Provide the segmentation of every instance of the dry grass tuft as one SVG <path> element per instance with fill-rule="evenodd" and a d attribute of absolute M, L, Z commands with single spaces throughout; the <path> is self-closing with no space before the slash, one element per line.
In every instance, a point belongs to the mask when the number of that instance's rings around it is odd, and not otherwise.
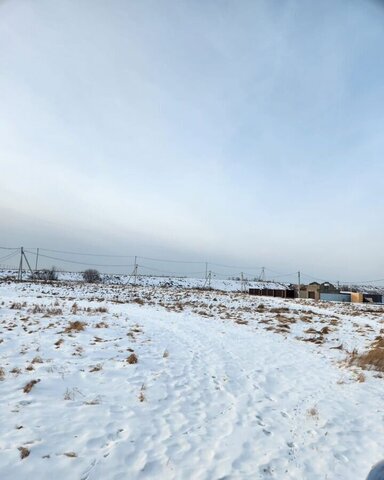
<path fill-rule="evenodd" d="M 316 407 L 313 407 L 307 410 L 307 415 L 310 417 L 317 418 L 319 415 L 319 413 Z"/>
<path fill-rule="evenodd" d="M 240 325 L 247 325 L 248 323 L 248 321 L 246 320 L 241 319 L 237 319 L 236 321 L 235 319 L 235 323 L 239 324 Z"/>
<path fill-rule="evenodd" d="M 39 363 L 43 363 L 43 359 L 39 356 L 35 356 L 32 360 L 31 363 L 34 364 Z"/>
<path fill-rule="evenodd" d="M 64 453 L 64 455 L 70 458 L 74 458 L 78 456 L 77 455 L 75 452 L 68 452 Z"/>
<path fill-rule="evenodd" d="M 4 368 L 0 367 L 0 381 L 3 381 L 5 378 L 5 372 Z"/>
<path fill-rule="evenodd" d="M 98 364 L 94 366 L 88 371 L 92 372 L 96 372 L 102 370 L 102 365 L 100 364 Z"/>
<path fill-rule="evenodd" d="M 286 307 L 274 307 L 276 308 L 271 308 L 270 311 L 272 313 L 285 313 L 289 312 L 290 309 Z"/>
<path fill-rule="evenodd" d="M 70 322 L 68 326 L 65 328 L 64 333 L 69 333 L 82 331 L 85 329 L 86 323 L 81 321 L 73 321 L 75 322 Z"/>
<path fill-rule="evenodd" d="M 40 313 L 44 313 L 45 309 L 45 307 L 40 305 L 35 304 L 32 309 L 28 310 L 32 313 L 35 314 Z"/>
<path fill-rule="evenodd" d="M 38 380 L 32 380 L 26 384 L 23 388 L 24 393 L 30 393 L 30 392 L 35 385 L 40 382 L 40 379 L 36 379 Z"/>
<path fill-rule="evenodd" d="M 30 454 L 30 450 L 28 448 L 24 447 L 20 446 L 22 447 L 18 447 L 18 449 L 20 453 L 20 458 L 23 459 L 29 456 Z"/>
<path fill-rule="evenodd" d="M 97 328 L 108 328 L 109 326 L 106 322 L 102 321 L 103 322 L 99 322 L 94 326 Z"/>
<path fill-rule="evenodd" d="M 22 308 L 22 304 L 18 302 L 13 302 L 10 307 L 10 309 L 21 310 Z"/>
<path fill-rule="evenodd" d="M 101 307 L 97 307 L 92 310 L 96 313 L 108 313 L 108 308 L 104 306 L 99 306 Z"/>
<path fill-rule="evenodd" d="M 99 396 L 94 399 L 89 401 L 84 402 L 85 405 L 97 405 L 101 404 L 101 397 Z"/>
<path fill-rule="evenodd" d="M 146 399 L 144 392 L 146 389 L 146 388 L 145 384 L 142 384 L 139 396 L 139 400 L 141 403 L 145 401 Z"/>
<path fill-rule="evenodd" d="M 163 358 L 168 358 L 169 356 L 169 352 L 166 348 L 166 350 L 164 350 L 163 354 Z"/>
<path fill-rule="evenodd" d="M 140 305 L 144 305 L 144 301 L 143 299 L 139 297 L 134 297 L 136 298 L 133 298 L 132 302 Z"/>
<path fill-rule="evenodd" d="M 64 341 L 65 340 L 61 338 L 54 343 L 54 345 L 57 347 L 55 348 L 60 348 L 61 345 Z"/>
<path fill-rule="evenodd" d="M 47 308 L 45 314 L 44 313 L 44 318 L 46 318 L 52 316 L 62 315 L 63 313 L 62 309 L 60 308 Z"/>
<path fill-rule="evenodd" d="M 134 353 L 132 353 L 132 354 L 128 356 L 127 361 L 127 363 L 132 364 L 137 364 L 138 362 L 138 358 L 136 354 Z"/>
<path fill-rule="evenodd" d="M 363 369 L 370 370 L 370 369 L 375 370 L 380 372 L 384 372 L 384 337 L 379 336 L 375 340 L 371 345 L 369 350 L 367 352 L 360 354 L 355 350 L 351 352 L 348 364 L 358 366 Z"/>

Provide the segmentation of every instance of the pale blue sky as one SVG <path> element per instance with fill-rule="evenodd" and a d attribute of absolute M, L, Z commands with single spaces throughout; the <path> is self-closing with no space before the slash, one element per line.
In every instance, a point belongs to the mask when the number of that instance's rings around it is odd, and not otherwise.
<path fill-rule="evenodd" d="M 321 278 L 356 280 L 384 278 L 383 246 L 384 120 L 384 8 L 381 2 L 355 0 L 303 1 L 245 1 L 7 0 L 0 2 L 0 164 L 1 170 L 0 211 L 2 219 L 1 244 L 189 259 L 198 259 L 245 265 L 264 265 L 281 272 L 301 269 Z"/>

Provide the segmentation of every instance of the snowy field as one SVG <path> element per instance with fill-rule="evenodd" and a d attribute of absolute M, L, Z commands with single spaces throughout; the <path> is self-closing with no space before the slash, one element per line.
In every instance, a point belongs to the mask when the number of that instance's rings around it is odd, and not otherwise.
<path fill-rule="evenodd" d="M 136 279 L 136 284 L 141 286 L 150 287 L 156 287 L 191 288 L 203 288 L 207 286 L 207 281 L 203 278 L 164 276 L 138 275 Z M 271 281 L 265 282 L 246 280 L 242 283 L 240 280 L 220 279 L 213 277 L 210 281 L 210 287 L 217 290 L 232 292 L 241 291 L 250 288 L 286 289 L 289 284 L 280 282 L 275 282 Z M 134 283 L 133 276 L 125 274 L 102 274 L 103 283 L 110 285 L 119 285 L 126 286 Z M 56 271 L 58 281 L 75 282 L 83 281 L 83 274 L 80 272 L 72 272 Z M 14 269 L 0 269 L 0 279 L 12 279 L 16 280 L 18 272 Z M 23 271 L 23 278 L 28 279 L 31 272 Z"/>
<path fill-rule="evenodd" d="M 350 364 L 351 355 L 368 350 L 373 340 L 383 332 L 384 310 L 382 306 L 321 303 L 254 297 L 234 292 L 201 291 L 149 286 L 96 286 L 73 283 L 52 285 L 4 282 L 0 286 L 0 395 L 1 407 L 0 440 L 0 480 L 49 479 L 97 480 L 144 479 L 227 479 L 364 480 L 371 466 L 384 457 L 384 379 L 379 371 L 361 369 Z"/>

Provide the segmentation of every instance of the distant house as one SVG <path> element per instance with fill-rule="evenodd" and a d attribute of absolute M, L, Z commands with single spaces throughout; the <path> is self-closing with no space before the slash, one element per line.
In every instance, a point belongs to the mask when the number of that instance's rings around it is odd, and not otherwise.
<path fill-rule="evenodd" d="M 298 290 L 298 285 L 294 285 L 274 282 L 249 282 L 249 295 L 265 296 L 285 298 L 296 298 L 318 300 L 338 302 L 359 303 L 384 303 L 384 287 L 370 287 L 357 285 L 339 288 L 329 282 L 313 282 L 307 285 L 304 284 L 300 285 L 300 293 Z"/>
<path fill-rule="evenodd" d="M 313 282 L 308 285 L 300 285 L 300 291 L 299 298 L 302 298 L 318 300 L 322 300 L 328 297 L 335 295 L 339 293 L 339 291 L 332 283 L 328 282 L 319 283 L 317 282 Z"/>
<path fill-rule="evenodd" d="M 277 297 L 282 298 L 295 298 L 295 291 L 293 286 L 289 284 L 280 283 L 274 282 L 250 282 L 249 293 L 250 295 L 261 296 Z"/>
<path fill-rule="evenodd" d="M 383 303 L 383 295 L 380 291 L 376 290 L 372 290 L 363 286 L 354 286 L 348 290 L 340 292 L 341 294 L 349 296 L 350 300 L 349 301 L 353 303 L 372 303 L 379 304 Z"/>
<path fill-rule="evenodd" d="M 363 286 L 353 286 L 345 287 L 345 286 L 340 289 L 336 289 L 335 291 L 330 291 L 326 292 L 324 291 L 320 293 L 320 299 L 326 301 L 333 301 L 353 303 L 383 303 L 383 297 L 384 289 L 377 287 L 375 288 Z"/>

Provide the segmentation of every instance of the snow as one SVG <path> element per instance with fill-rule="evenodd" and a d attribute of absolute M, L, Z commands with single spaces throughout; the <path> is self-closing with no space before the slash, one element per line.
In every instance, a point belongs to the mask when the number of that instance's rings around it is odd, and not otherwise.
<path fill-rule="evenodd" d="M 136 284 L 141 286 L 154 287 L 171 286 L 177 288 L 205 288 L 207 285 L 205 278 L 178 277 L 172 276 L 161 276 L 139 275 L 136 280 Z M 269 281 L 265 282 L 258 281 L 244 280 L 243 285 L 240 280 L 220 279 L 213 277 L 210 282 L 210 288 L 217 290 L 231 292 L 242 291 L 242 287 L 247 289 L 252 288 L 263 289 L 265 288 L 279 290 L 286 290 L 290 285 L 286 283 Z M 103 274 L 103 283 L 111 285 L 125 285 L 135 283 L 131 275 L 121 275 Z M 56 271 L 59 281 L 77 282 L 83 280 L 82 272 L 74 272 Z M 4 278 L 17 279 L 17 270 L 3 270 L 0 270 L 0 278 Z M 24 274 L 24 278 L 29 278 L 30 274 L 27 270 Z"/>
<path fill-rule="evenodd" d="M 347 366 L 345 359 L 354 348 L 362 352 L 381 331 L 382 307 L 254 297 L 236 292 L 198 291 L 173 287 L 64 284 L 53 285 L 4 282 L 0 285 L 0 354 L 4 377 L 0 384 L 2 420 L 0 427 L 0 470 L 2 479 L 82 479 L 266 479 L 365 479 L 372 466 L 382 459 L 384 448 L 383 421 L 383 379 L 378 372 L 360 370 Z M 83 331 L 68 331 L 67 327 L 75 321 L 85 323 Z M 27 394 L 22 390 L 30 380 L 39 380 Z M 127 359 L 133 352 L 138 356 L 137 364 L 128 364 Z M 21 460 L 21 446 L 30 453 Z"/>

